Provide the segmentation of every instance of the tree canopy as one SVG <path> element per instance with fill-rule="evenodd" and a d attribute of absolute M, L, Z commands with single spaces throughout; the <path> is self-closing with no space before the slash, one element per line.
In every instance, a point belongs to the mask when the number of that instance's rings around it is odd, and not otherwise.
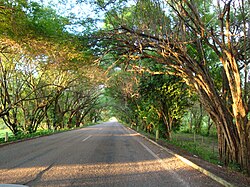
<path fill-rule="evenodd" d="M 96 66 L 94 62 L 96 58 L 85 44 L 85 39 L 69 32 L 66 28 L 70 21 L 69 18 L 58 15 L 54 9 L 39 4 L 35 2 L 19 1 L 5 1 L 0 10 L 3 15 L 1 23 L 1 27 L 2 31 L 0 37 L 0 65 L 1 101 L 0 116 L 5 124 L 8 126 L 15 135 L 21 132 L 30 133 L 34 132 L 41 126 L 46 126 L 54 129 L 74 126 L 78 126 L 85 121 L 93 121 L 87 117 L 99 104 L 98 97 L 101 93 L 100 86 L 104 81 L 104 75 L 101 69 Z"/>
<path fill-rule="evenodd" d="M 239 163 L 244 170 L 249 170 L 250 146 L 249 134 L 250 130 L 249 113 L 249 92 L 248 88 L 249 46 L 250 31 L 249 24 L 249 1 L 234 0 L 213 2 L 215 1 L 178 1 L 172 0 L 168 1 L 158 0 L 137 0 L 135 4 L 130 6 L 117 8 L 119 1 L 115 1 L 113 4 L 109 1 L 102 1 L 100 8 L 106 11 L 106 17 L 105 21 L 107 28 L 98 35 L 103 45 L 112 56 L 116 64 L 124 64 L 127 70 L 150 72 L 153 74 L 157 73 L 149 67 L 154 64 L 160 64 L 164 66 L 162 73 L 181 77 L 191 89 L 195 90 L 199 97 L 199 99 L 217 126 L 218 131 L 220 156 L 226 165 L 231 162 Z M 147 59 L 146 63 L 140 63 Z"/>
<path fill-rule="evenodd" d="M 218 135 L 220 159 L 227 165 L 231 163 L 238 163 L 242 169 L 250 173 L 250 131 L 249 110 L 250 106 L 249 89 L 250 26 L 250 2 L 241 0 L 198 1 L 190 0 L 183 1 L 173 0 L 138 0 L 134 1 L 114 0 L 81 0 L 72 5 L 82 7 L 88 5 L 98 16 L 81 17 L 71 14 L 67 16 L 59 15 L 56 10 L 33 1 L 17 0 L 13 1 L 0 1 L 0 65 L 1 101 L 0 116 L 8 127 L 16 134 L 21 130 L 32 132 L 42 123 L 59 127 L 78 125 L 86 119 L 97 118 L 95 114 L 100 113 L 100 106 L 106 106 L 105 100 L 109 100 L 109 110 L 124 122 L 145 128 L 152 126 L 154 130 L 160 130 L 169 139 L 173 127 L 177 127 L 188 108 L 197 98 L 216 125 Z M 71 29 L 76 27 L 83 28 L 82 32 Z M 105 99 L 98 97 L 104 93 Z"/>

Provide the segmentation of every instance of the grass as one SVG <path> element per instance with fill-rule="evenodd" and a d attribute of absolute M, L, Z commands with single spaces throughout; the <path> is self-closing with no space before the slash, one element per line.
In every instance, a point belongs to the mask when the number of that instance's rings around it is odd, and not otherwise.
<path fill-rule="evenodd" d="M 9 131 L 7 131 L 9 134 L 8 142 L 11 142 L 19 140 L 31 138 L 36 137 L 47 135 L 55 133 L 53 130 L 38 130 L 38 131 L 34 133 L 28 134 L 21 133 L 16 136 L 15 136 Z M 5 135 L 6 129 L 5 132 L 2 130 L 0 132 L 0 143 L 6 143 L 5 140 Z"/>
<path fill-rule="evenodd" d="M 8 129 L 0 129 L 0 139 L 5 138 L 6 133 L 7 131 L 9 136 L 13 136 L 12 132 Z"/>
<path fill-rule="evenodd" d="M 209 137 L 198 135 L 183 133 L 176 133 L 172 135 L 172 140 L 168 141 L 164 140 L 165 141 L 168 143 L 175 145 L 209 162 L 216 164 L 218 164 L 220 163 L 218 158 L 219 158 L 218 152 L 217 139 L 214 137 Z"/>
<path fill-rule="evenodd" d="M 8 133 L 8 142 L 13 142 L 15 141 L 27 139 L 37 137 L 44 136 L 61 132 L 70 131 L 70 130 L 79 129 L 77 128 L 64 128 L 66 129 L 55 130 L 57 131 L 52 130 L 42 129 L 38 129 L 36 132 L 27 134 L 23 133 L 21 133 L 16 136 L 14 136 L 12 132 L 9 130 L 8 129 L 0 130 L 0 144 L 2 144 L 6 143 L 5 140 L 5 135 L 7 131 Z M 97 123 L 88 123 L 83 126 L 78 128 L 82 128 L 94 125 Z"/>
<path fill-rule="evenodd" d="M 169 142 L 165 139 L 161 138 L 160 139 L 165 142 L 176 146 L 182 149 L 207 161 L 211 163 L 218 164 L 220 164 L 219 158 L 218 147 L 218 141 L 216 137 L 214 136 L 204 136 L 195 134 L 180 132 L 176 133 L 172 133 L 172 138 Z M 151 139 L 155 139 L 155 135 L 147 133 L 141 130 L 140 133 L 151 138 Z"/>

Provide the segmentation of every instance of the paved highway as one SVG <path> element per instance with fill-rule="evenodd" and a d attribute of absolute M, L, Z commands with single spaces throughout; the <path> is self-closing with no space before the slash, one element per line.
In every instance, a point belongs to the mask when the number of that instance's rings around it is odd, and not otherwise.
<path fill-rule="evenodd" d="M 85 128 L 48 136 L 0 147 L 0 184 L 20 184 L 30 186 L 108 186 L 106 187 L 115 186 L 119 187 L 126 186 L 161 187 L 165 186 L 178 187 L 186 186 L 195 187 L 200 187 L 211 186 L 215 187 L 221 185 L 187 165 L 160 148 L 149 142 L 132 131 L 115 122 L 109 122 Z"/>

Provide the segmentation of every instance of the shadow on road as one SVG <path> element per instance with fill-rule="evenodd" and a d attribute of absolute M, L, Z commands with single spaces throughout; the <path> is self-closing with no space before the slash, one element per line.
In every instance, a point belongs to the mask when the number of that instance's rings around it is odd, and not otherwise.
<path fill-rule="evenodd" d="M 90 127 L 36 139 L 5 146 L 0 148 L 0 183 L 12 183 L 25 184 L 29 186 L 202 186 L 219 186 L 218 184 L 181 162 L 181 161 L 140 137 L 133 132 L 126 129 L 118 123 L 105 123 Z"/>

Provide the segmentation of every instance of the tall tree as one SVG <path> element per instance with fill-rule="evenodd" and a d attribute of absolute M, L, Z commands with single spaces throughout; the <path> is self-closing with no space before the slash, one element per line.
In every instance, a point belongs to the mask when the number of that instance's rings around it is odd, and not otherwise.
<path fill-rule="evenodd" d="M 191 92 L 188 88 L 186 84 L 182 81 L 180 77 L 169 76 L 165 75 L 153 75 L 147 74 L 143 75 L 140 82 L 139 92 L 141 96 L 141 99 L 146 100 L 156 111 L 158 115 L 158 123 L 164 123 L 164 135 L 166 139 L 171 139 L 171 134 L 173 127 L 180 125 L 182 117 L 185 113 L 187 108 L 191 105 Z"/>
<path fill-rule="evenodd" d="M 91 91 L 98 87 L 104 76 L 100 76 L 101 72 L 96 66 L 94 62 L 94 58 L 89 49 L 85 45 L 85 38 L 69 33 L 66 28 L 69 23 L 69 19 L 58 15 L 55 10 L 31 1 L 21 0 L 1 1 L 0 10 L 1 18 L 0 29 L 0 82 L 1 86 L 0 91 L 0 117 L 3 118 L 7 126 L 16 134 L 20 130 L 30 132 L 34 132 L 44 120 L 49 124 L 53 121 L 59 124 L 64 115 L 60 116 L 62 108 L 61 103 L 67 102 L 67 97 L 65 97 L 70 89 L 74 90 L 74 93 L 82 93 L 81 98 L 76 94 L 71 95 L 74 102 L 80 101 L 78 105 L 65 106 L 67 112 L 77 110 L 81 120 L 88 113 L 90 109 L 96 106 L 95 99 L 99 95 Z M 74 112 L 72 114 L 66 121 L 70 120 Z M 86 96 L 87 94 L 91 99 Z M 81 106 L 79 111 L 79 105 Z"/>
<path fill-rule="evenodd" d="M 248 58 L 249 52 L 249 31 L 250 29 L 248 25 L 249 1 L 236 0 L 218 1 L 218 5 L 214 5 L 212 1 L 196 1 L 192 0 L 182 1 L 172 0 L 168 1 L 158 0 L 138 0 L 134 8 L 129 9 L 130 17 L 128 22 L 121 12 L 113 10 L 107 13 L 109 19 L 108 24 L 112 26 L 103 39 L 107 42 L 112 41 L 109 46 L 110 51 L 119 51 L 115 53 L 127 58 L 126 64 L 136 64 L 138 59 L 143 59 L 148 58 L 165 65 L 168 74 L 172 74 L 183 78 L 189 86 L 193 87 L 197 92 L 203 105 L 217 126 L 218 132 L 220 158 L 226 165 L 231 162 L 238 163 L 242 169 L 250 173 L 250 123 L 248 118 L 249 114 L 249 96 L 244 89 L 247 90 L 247 80 L 240 77 L 246 77 L 247 67 L 249 62 Z M 222 76 L 222 84 L 218 84 L 213 73 L 212 73 L 215 60 Z M 245 68 L 245 74 L 240 72 L 241 68 Z M 223 85 L 223 87 L 218 87 L 218 85 Z"/>

